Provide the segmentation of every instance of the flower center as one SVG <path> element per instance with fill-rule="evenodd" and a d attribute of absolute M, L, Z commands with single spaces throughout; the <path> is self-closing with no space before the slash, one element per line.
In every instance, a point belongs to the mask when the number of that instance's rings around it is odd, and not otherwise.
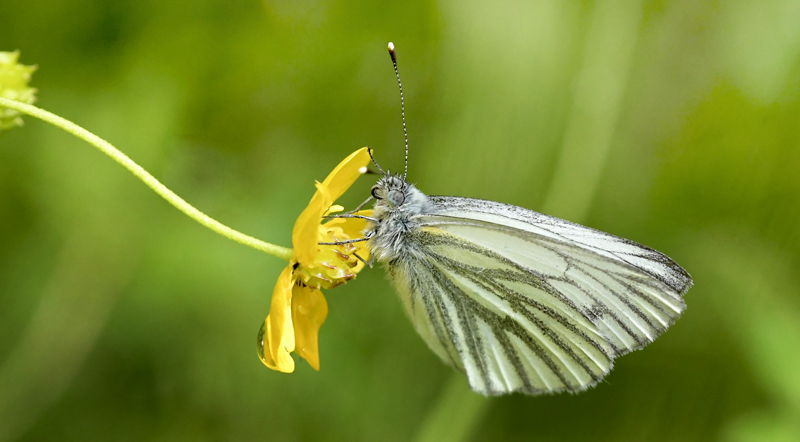
<path fill-rule="evenodd" d="M 364 249 L 364 242 L 338 245 L 320 245 L 316 257 L 312 263 L 300 263 L 295 273 L 305 285 L 314 288 L 330 289 L 355 278 L 360 268 L 356 268 L 362 263 L 355 255 L 359 250 Z M 332 242 L 345 241 L 351 239 L 348 235 L 344 233 L 341 227 L 326 227 L 326 225 L 319 225 L 319 242 Z"/>

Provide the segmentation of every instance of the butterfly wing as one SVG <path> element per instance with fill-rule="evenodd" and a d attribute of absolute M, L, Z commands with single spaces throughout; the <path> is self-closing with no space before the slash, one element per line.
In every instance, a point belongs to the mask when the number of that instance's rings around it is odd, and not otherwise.
<path fill-rule="evenodd" d="M 573 223 L 502 203 L 455 197 L 430 197 L 431 209 L 413 218 L 415 227 L 407 233 L 408 251 L 388 265 L 389 273 L 418 332 L 441 358 L 467 373 L 472 389 L 487 395 L 521 392 L 532 394 L 564 391 L 579 392 L 597 383 L 611 370 L 614 358 L 647 345 L 670 326 L 686 307 L 681 297 L 692 284 L 691 277 L 670 258 L 645 246 Z"/>

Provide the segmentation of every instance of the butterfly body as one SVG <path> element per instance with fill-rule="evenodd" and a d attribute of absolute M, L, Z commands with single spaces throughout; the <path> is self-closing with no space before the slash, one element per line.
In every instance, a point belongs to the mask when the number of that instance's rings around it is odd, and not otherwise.
<path fill-rule="evenodd" d="M 467 374 L 472 389 L 488 396 L 519 391 L 528 394 L 582 391 L 598 382 L 612 369 L 614 358 L 647 345 L 672 324 L 686 307 L 681 297 L 693 283 L 688 273 L 666 256 L 645 246 L 593 229 L 511 205 L 467 198 L 427 196 L 399 176 L 386 174 L 372 189 L 376 201 L 371 220 L 365 231 L 371 256 L 386 267 L 389 278 L 398 290 L 408 316 L 431 349 L 446 362 Z"/>
<path fill-rule="evenodd" d="M 408 254 L 415 254 L 419 252 L 413 243 L 409 243 L 407 234 L 419 228 L 417 218 L 421 215 L 428 213 L 432 210 L 432 205 L 428 197 L 415 187 L 398 176 L 387 174 L 373 187 L 372 193 L 376 200 L 372 217 L 379 221 L 368 225 L 367 234 L 370 239 L 369 243 L 371 256 L 377 261 L 385 263 Z"/>

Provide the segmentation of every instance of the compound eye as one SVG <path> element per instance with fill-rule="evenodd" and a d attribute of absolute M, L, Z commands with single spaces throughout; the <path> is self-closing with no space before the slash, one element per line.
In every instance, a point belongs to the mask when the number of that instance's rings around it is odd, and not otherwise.
<path fill-rule="evenodd" d="M 377 200 L 383 199 L 378 195 L 378 191 L 380 190 L 380 187 L 377 185 L 375 185 L 371 190 L 371 196 Z"/>
<path fill-rule="evenodd" d="M 396 190 L 391 190 L 388 194 L 388 199 L 394 206 L 398 206 L 404 203 L 405 197 L 402 191 Z"/>

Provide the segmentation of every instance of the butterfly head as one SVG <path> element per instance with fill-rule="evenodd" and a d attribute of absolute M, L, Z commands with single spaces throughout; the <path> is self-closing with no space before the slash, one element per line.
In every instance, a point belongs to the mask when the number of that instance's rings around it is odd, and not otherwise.
<path fill-rule="evenodd" d="M 376 205 L 386 205 L 392 208 L 400 207 L 405 201 L 409 185 L 400 176 L 396 175 L 386 174 L 373 187 L 371 192 L 376 201 Z"/>

